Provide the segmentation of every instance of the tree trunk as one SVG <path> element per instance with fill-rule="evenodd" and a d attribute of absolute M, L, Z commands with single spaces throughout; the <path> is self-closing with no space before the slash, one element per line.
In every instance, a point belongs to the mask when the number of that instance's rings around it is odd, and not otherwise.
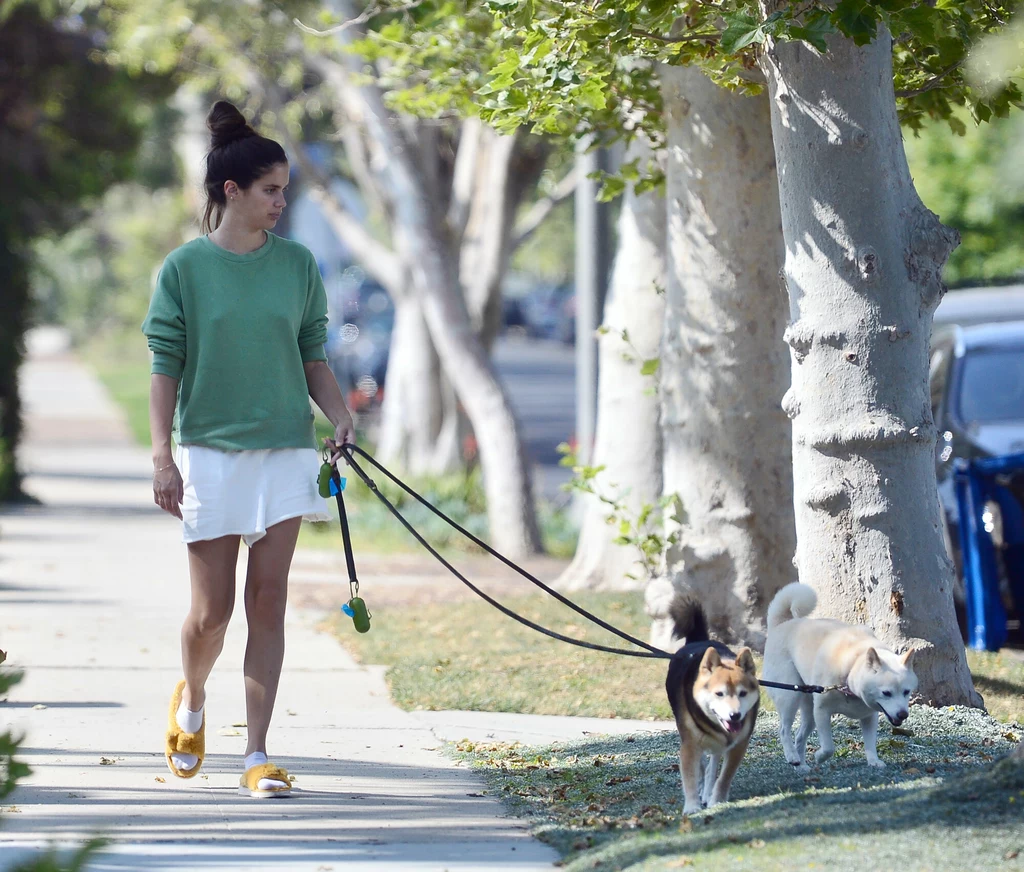
<path fill-rule="evenodd" d="M 661 495 L 662 459 L 657 376 L 641 374 L 643 361 L 659 356 L 665 304 L 665 198 L 657 191 L 638 195 L 630 188 L 624 196 L 618 224 L 618 249 L 604 310 L 604 331 L 599 338 L 599 378 L 597 422 L 592 465 L 605 467 L 593 483 L 599 495 L 624 503 L 626 517 L 635 521 L 645 504 L 656 504 Z M 564 590 L 641 588 L 649 581 L 634 546 L 615 544 L 620 527 L 608 523 L 609 507 L 595 496 L 582 496 L 584 514 L 574 559 L 556 584 Z M 649 145 L 639 137 L 630 147 L 626 160 L 640 159 L 643 163 L 652 155 Z M 660 512 L 653 512 L 654 523 L 661 523 Z"/>
<path fill-rule="evenodd" d="M 788 385 L 789 367 L 783 336 L 788 307 L 778 279 L 783 251 L 769 112 L 766 98 L 737 96 L 717 86 L 695 68 L 661 67 L 662 85 L 667 120 L 668 276 L 662 382 L 665 493 L 679 495 L 685 514 L 678 543 L 667 551 L 667 571 L 672 585 L 695 592 L 706 609 L 712 630 L 722 641 L 763 645 L 765 610 L 776 590 L 793 579 L 794 534 L 789 423 L 779 405 Z"/>
<path fill-rule="evenodd" d="M 438 475 L 453 471 L 459 467 L 460 457 L 457 440 L 445 437 L 446 430 L 452 427 L 446 416 L 445 387 L 439 360 L 428 330 L 418 298 L 406 294 L 395 298 L 395 321 L 392 335 L 377 450 L 379 459 L 387 466 L 396 466 L 413 475 Z"/>
<path fill-rule="evenodd" d="M 879 638 L 895 649 L 919 648 L 915 663 L 922 695 L 932 704 L 981 704 L 972 684 L 952 605 L 953 571 L 942 544 L 934 465 L 935 429 L 931 414 L 927 378 L 932 314 L 945 290 L 940 271 L 959 238 L 920 203 L 907 166 L 895 107 L 890 34 L 881 27 L 875 42 L 860 48 L 844 37 L 830 37 L 826 56 L 798 42 L 769 46 L 761 62 L 769 82 L 775 151 L 778 163 L 791 319 L 785 336 L 791 350 L 794 379 L 783 404 L 792 421 L 799 578 L 818 592 L 818 614 L 870 625 Z"/>

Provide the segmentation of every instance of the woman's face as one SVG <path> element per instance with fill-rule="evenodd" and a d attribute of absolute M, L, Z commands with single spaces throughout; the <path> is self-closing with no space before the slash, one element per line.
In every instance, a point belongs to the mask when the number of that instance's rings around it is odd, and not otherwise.
<path fill-rule="evenodd" d="M 274 166 L 262 176 L 256 179 L 248 190 L 240 190 L 234 182 L 225 182 L 225 191 L 227 198 L 227 208 L 231 211 L 233 216 L 253 231 L 273 229 L 280 218 L 286 205 L 285 194 L 289 180 L 289 167 L 286 162 Z"/>

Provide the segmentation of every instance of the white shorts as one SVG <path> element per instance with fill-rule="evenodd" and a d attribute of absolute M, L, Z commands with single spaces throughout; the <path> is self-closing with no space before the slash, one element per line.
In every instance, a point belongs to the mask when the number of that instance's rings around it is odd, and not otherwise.
<path fill-rule="evenodd" d="M 183 479 L 183 541 L 187 543 L 218 538 L 228 535 L 239 535 L 249 548 L 265 535 L 268 528 L 287 519 L 301 517 L 313 521 L 329 521 L 325 500 L 318 493 L 317 478 L 321 461 L 315 449 L 289 448 L 230 452 L 197 445 L 180 445 L 177 449 L 177 464 Z"/>

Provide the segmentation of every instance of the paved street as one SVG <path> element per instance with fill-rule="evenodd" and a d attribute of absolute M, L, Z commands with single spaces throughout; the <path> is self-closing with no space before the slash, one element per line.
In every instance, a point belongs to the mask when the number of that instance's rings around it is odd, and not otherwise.
<path fill-rule="evenodd" d="M 575 352 L 574 347 L 551 341 L 504 338 L 497 344 L 494 354 L 495 365 L 506 385 L 523 429 L 528 456 L 535 465 L 535 482 L 538 494 L 551 501 L 564 503 L 569 497 L 558 487 L 570 477 L 570 472 L 558 465 L 560 457 L 556 449 L 559 444 L 571 440 L 575 431 Z"/>

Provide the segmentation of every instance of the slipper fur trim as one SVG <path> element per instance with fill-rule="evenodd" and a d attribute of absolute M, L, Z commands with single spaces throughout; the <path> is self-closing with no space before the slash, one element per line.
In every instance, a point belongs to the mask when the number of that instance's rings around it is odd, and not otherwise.
<path fill-rule="evenodd" d="M 176 686 L 170 702 L 168 728 L 165 738 L 165 758 L 170 772 L 178 778 L 186 779 L 194 777 L 198 774 L 203 764 L 205 753 L 205 710 L 199 733 L 185 733 L 178 724 L 176 715 L 181 703 L 182 695 L 186 683 L 183 679 Z M 175 766 L 172 759 L 173 753 L 194 755 L 199 758 L 196 766 L 190 769 L 180 769 Z"/>
<path fill-rule="evenodd" d="M 240 781 L 239 791 L 252 797 L 257 798 L 285 795 L 291 792 L 290 778 L 286 770 L 270 762 L 251 767 L 241 776 Z M 281 781 L 287 786 L 268 789 L 259 789 L 258 784 L 261 779 Z"/>

